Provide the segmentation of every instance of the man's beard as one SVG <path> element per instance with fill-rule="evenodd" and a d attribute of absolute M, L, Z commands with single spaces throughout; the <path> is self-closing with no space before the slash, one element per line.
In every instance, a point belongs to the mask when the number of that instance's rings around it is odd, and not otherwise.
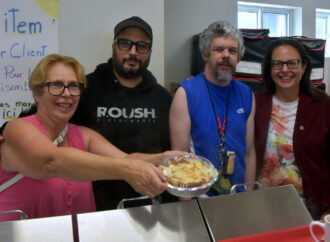
<path fill-rule="evenodd" d="M 128 58 L 124 58 L 122 61 L 118 58 L 116 53 L 114 51 L 113 53 L 112 60 L 113 68 L 118 75 L 124 78 L 129 79 L 134 79 L 143 75 L 144 72 L 147 68 L 149 64 L 150 60 L 150 58 L 145 62 L 144 63 L 140 60 L 138 60 L 135 56 L 131 56 Z M 124 62 L 127 61 L 131 61 L 129 60 L 138 61 L 139 63 L 139 68 L 137 69 L 125 68 L 124 66 Z"/>
<path fill-rule="evenodd" d="M 231 81 L 232 79 L 232 74 L 235 68 L 230 62 L 226 60 L 220 63 L 221 64 L 229 65 L 231 68 L 230 70 L 226 70 L 216 69 L 215 71 L 215 75 L 218 81 L 222 82 L 223 83 L 227 83 Z"/>
<path fill-rule="evenodd" d="M 232 77 L 232 72 L 230 71 L 223 71 L 221 70 L 216 72 L 217 80 L 223 83 L 227 83 L 227 82 L 231 81 Z"/>

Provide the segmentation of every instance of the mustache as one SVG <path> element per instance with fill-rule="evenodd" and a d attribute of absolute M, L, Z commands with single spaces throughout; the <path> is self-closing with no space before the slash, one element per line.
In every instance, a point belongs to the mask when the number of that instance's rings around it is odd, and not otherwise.
<path fill-rule="evenodd" d="M 224 60 L 220 62 L 219 61 L 218 65 L 227 65 L 231 67 L 234 67 L 232 63 L 231 64 L 230 60 Z"/>
<path fill-rule="evenodd" d="M 136 61 L 140 63 L 141 61 L 135 56 L 131 56 L 127 58 L 125 58 L 124 57 L 123 62 L 128 61 Z"/>

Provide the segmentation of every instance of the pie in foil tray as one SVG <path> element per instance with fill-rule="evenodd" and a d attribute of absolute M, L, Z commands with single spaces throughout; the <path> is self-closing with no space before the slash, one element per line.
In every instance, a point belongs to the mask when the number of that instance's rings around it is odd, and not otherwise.
<path fill-rule="evenodd" d="M 195 197 L 201 195 L 205 193 L 211 188 L 212 184 L 216 181 L 218 176 L 218 172 L 211 162 L 207 159 L 203 157 L 191 154 L 191 155 L 178 156 L 170 157 L 162 161 L 159 167 L 167 179 L 168 187 L 167 191 L 171 194 L 180 197 L 184 197 L 188 198 Z"/>

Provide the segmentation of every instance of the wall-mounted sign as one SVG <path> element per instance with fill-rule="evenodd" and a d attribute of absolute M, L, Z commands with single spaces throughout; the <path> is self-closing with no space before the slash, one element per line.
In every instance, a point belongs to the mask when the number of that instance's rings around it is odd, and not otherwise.
<path fill-rule="evenodd" d="M 28 78 L 29 74 L 40 60 L 45 56 L 52 53 L 58 53 L 58 0 L 1 0 L 0 17 L 0 111 L 0 125 L 9 120 L 18 116 L 23 109 L 29 108 L 34 101 L 28 86 Z"/>

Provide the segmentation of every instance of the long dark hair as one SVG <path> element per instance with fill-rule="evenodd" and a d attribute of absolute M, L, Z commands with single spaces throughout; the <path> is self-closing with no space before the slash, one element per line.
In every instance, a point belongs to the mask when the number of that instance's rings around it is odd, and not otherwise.
<path fill-rule="evenodd" d="M 300 84 L 300 92 L 301 92 L 318 99 L 323 99 L 328 97 L 325 92 L 317 88 L 312 84 L 310 79 L 311 71 L 311 63 L 307 53 L 304 47 L 301 43 L 294 39 L 288 38 L 282 38 L 271 41 L 268 47 L 264 60 L 262 67 L 263 71 L 263 76 L 265 91 L 274 94 L 276 89 L 275 83 L 271 76 L 272 65 L 271 64 L 273 51 L 278 47 L 283 46 L 290 46 L 296 49 L 300 56 L 302 63 L 306 66 L 305 71 L 301 79 Z"/>

